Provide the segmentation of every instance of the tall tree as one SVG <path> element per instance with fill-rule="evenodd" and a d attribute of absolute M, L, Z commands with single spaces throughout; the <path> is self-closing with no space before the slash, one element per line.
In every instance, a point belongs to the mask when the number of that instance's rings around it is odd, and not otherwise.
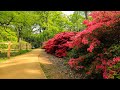
<path fill-rule="evenodd" d="M 88 19 L 88 12 L 86 11 L 84 11 L 85 15 L 85 19 Z"/>
<path fill-rule="evenodd" d="M 73 14 L 69 16 L 69 19 L 71 23 L 69 28 L 73 31 L 80 31 L 84 29 L 84 25 L 82 23 L 84 19 L 84 16 L 82 14 L 84 13 L 81 11 L 74 11 L 74 13 Z"/>

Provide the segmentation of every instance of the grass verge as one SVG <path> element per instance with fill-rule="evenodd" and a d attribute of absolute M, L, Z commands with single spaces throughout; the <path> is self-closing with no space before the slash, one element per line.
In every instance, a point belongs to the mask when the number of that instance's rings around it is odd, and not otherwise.
<path fill-rule="evenodd" d="M 20 50 L 16 52 L 16 51 L 11 52 L 11 58 L 19 55 L 24 54 L 31 51 L 32 50 Z M 3 62 L 9 59 L 7 57 L 7 52 L 0 52 L 0 62 Z"/>

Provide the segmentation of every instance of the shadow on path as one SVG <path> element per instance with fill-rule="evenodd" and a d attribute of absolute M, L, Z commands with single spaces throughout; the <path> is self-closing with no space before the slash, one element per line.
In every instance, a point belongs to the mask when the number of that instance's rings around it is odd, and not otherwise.
<path fill-rule="evenodd" d="M 30 52 L 26 54 L 14 57 L 14 58 L 8 60 L 8 61 L 0 63 L 0 79 L 46 79 L 46 77 L 40 66 L 40 64 L 38 60 L 39 52 L 40 54 L 40 49 L 35 49 Z"/>

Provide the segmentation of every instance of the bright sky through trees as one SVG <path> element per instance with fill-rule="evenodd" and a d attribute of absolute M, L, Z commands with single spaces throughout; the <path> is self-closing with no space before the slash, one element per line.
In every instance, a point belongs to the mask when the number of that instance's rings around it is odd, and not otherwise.
<path fill-rule="evenodd" d="M 74 11 L 61 11 L 65 14 L 68 15 L 73 14 Z"/>

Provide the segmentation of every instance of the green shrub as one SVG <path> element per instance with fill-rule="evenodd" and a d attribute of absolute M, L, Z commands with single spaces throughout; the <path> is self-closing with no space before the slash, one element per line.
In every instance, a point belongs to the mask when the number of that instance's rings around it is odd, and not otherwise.
<path fill-rule="evenodd" d="M 8 45 L 6 44 L 0 44 L 0 49 L 7 49 L 8 47 Z"/>

